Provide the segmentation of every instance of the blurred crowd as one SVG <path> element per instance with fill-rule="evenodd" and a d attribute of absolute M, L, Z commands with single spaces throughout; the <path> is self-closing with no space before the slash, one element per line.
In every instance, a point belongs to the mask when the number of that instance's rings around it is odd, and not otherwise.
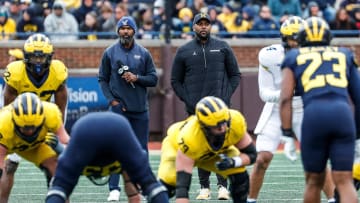
<path fill-rule="evenodd" d="M 117 22 L 122 16 L 127 15 L 133 16 L 136 21 L 138 28 L 136 32 L 136 37 L 142 39 L 163 39 L 164 35 L 166 18 L 165 13 L 165 0 L 145 0 L 139 1 L 125 0 L 20 0 L 0 0 L 0 40 L 25 39 L 34 32 L 45 33 L 54 41 L 65 41 L 81 39 L 91 40 L 104 39 L 113 39 L 117 38 L 115 30 Z M 290 16 L 296 15 L 305 19 L 311 16 L 320 16 L 328 22 L 332 31 L 337 30 L 343 31 L 340 37 L 358 37 L 360 26 L 360 0 L 174 0 L 174 12 L 172 12 L 170 27 L 171 38 L 177 38 L 188 39 L 193 37 L 192 21 L 194 16 L 201 11 L 209 13 L 212 23 L 212 33 L 224 38 L 257 37 L 272 37 L 277 36 L 281 24 Z"/>

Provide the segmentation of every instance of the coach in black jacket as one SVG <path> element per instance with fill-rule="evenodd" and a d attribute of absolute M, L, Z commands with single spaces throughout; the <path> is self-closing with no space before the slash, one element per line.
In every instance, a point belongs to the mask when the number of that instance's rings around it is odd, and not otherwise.
<path fill-rule="evenodd" d="M 176 94 L 186 105 L 186 110 L 188 114 L 194 114 L 195 104 L 202 98 L 206 96 L 215 96 L 220 98 L 230 106 L 230 100 L 233 93 L 237 87 L 240 81 L 240 73 L 236 58 L 230 46 L 224 41 L 210 36 L 210 31 L 211 27 L 208 14 L 201 13 L 196 15 L 194 19 L 193 30 L 195 33 L 195 38 L 184 45 L 178 48 L 173 63 L 171 75 L 171 84 Z"/>
<path fill-rule="evenodd" d="M 193 30 L 195 33 L 195 38 L 178 49 L 173 62 L 171 77 L 171 84 L 177 96 L 185 103 L 187 113 L 190 115 L 194 114 L 196 103 L 202 98 L 206 96 L 215 96 L 220 98 L 230 106 L 231 97 L 235 90 L 239 84 L 241 75 L 239 69 L 235 56 L 230 46 L 224 41 L 210 36 L 211 25 L 209 15 L 205 13 L 199 13 L 194 17 L 193 26 Z M 200 171 L 200 183 L 202 188 L 209 189 L 209 180 L 204 173 Z M 226 180 L 222 180 L 220 184 L 226 187 Z M 226 197 L 222 198 L 221 195 L 217 198 L 226 199 Z M 199 196 L 197 199 L 206 199 Z"/>

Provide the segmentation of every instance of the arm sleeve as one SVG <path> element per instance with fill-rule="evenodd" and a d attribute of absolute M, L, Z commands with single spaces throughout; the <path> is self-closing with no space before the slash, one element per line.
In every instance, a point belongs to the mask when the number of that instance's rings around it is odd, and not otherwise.
<path fill-rule="evenodd" d="M 149 52 L 145 52 L 146 54 L 145 58 L 146 58 L 145 64 L 146 68 L 146 75 L 138 75 L 138 78 L 137 83 L 145 87 L 155 87 L 158 81 L 158 77 L 157 76 L 155 66 L 152 57 Z"/>
<path fill-rule="evenodd" d="M 110 102 L 115 99 L 114 98 L 111 92 L 109 81 L 110 83 L 111 67 L 110 60 L 107 55 L 105 51 L 102 57 L 101 62 L 99 69 L 99 72 L 98 81 L 102 91 L 104 95 L 110 104 Z"/>
<path fill-rule="evenodd" d="M 172 87 L 176 94 L 180 99 L 186 103 L 186 96 L 185 90 L 183 85 L 185 73 L 185 65 L 182 59 L 181 58 L 181 52 L 178 50 L 175 56 L 172 67 L 171 74 L 171 83 Z"/>
<path fill-rule="evenodd" d="M 270 102 L 275 103 L 279 101 L 280 95 L 280 89 L 276 89 L 275 85 L 274 84 L 274 80 L 273 76 L 270 71 L 266 70 L 265 66 L 259 65 L 258 81 L 259 89 L 259 94 L 261 99 L 265 102 Z"/>
<path fill-rule="evenodd" d="M 46 17 L 48 18 L 45 18 L 44 22 L 45 32 L 54 32 L 54 31 L 53 27 L 51 23 L 52 23 L 52 19 L 50 17 Z"/>
<path fill-rule="evenodd" d="M 225 42 L 226 46 L 226 54 L 225 52 L 226 58 L 225 65 L 226 69 L 230 82 L 232 89 L 232 93 L 235 91 L 240 82 L 241 74 L 239 70 L 239 67 L 235 56 L 230 46 Z"/>

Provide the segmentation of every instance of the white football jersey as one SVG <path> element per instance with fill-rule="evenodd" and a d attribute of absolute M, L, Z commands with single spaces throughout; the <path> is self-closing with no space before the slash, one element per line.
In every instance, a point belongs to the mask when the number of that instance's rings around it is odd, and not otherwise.
<path fill-rule="evenodd" d="M 273 145 L 272 146 L 271 149 L 260 149 L 260 151 L 274 151 L 277 147 L 279 143 L 279 139 L 281 134 L 280 127 L 279 101 L 280 97 L 282 76 L 281 65 L 283 61 L 285 56 L 285 52 L 284 47 L 280 44 L 275 44 L 262 48 L 258 54 L 259 66 L 258 78 L 259 90 L 260 97 L 265 103 L 265 105 L 259 119 L 256 127 L 254 131 L 255 134 L 260 134 L 265 133 L 271 137 L 272 143 L 269 143 L 269 141 L 263 141 Z M 297 96 L 293 98 L 292 106 L 293 108 L 293 127 L 296 134 L 299 138 L 301 133 L 300 129 L 302 118 L 303 111 L 302 106 L 303 108 L 301 97 Z"/>
<path fill-rule="evenodd" d="M 259 86 L 259 91 L 261 99 L 265 102 L 273 102 L 275 103 L 279 101 L 280 95 L 281 75 L 281 65 L 285 55 L 284 47 L 280 44 L 276 44 L 265 47 L 261 49 L 258 55 L 259 65 L 259 80 L 258 78 Z"/>

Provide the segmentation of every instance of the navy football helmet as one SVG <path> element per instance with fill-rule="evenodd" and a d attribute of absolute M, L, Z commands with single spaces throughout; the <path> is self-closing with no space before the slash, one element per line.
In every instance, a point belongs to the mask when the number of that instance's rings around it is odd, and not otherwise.
<path fill-rule="evenodd" d="M 329 45 L 331 41 L 332 37 L 329 26 L 326 21 L 319 17 L 309 17 L 303 24 L 298 34 L 298 39 L 297 39 L 300 46 Z"/>

